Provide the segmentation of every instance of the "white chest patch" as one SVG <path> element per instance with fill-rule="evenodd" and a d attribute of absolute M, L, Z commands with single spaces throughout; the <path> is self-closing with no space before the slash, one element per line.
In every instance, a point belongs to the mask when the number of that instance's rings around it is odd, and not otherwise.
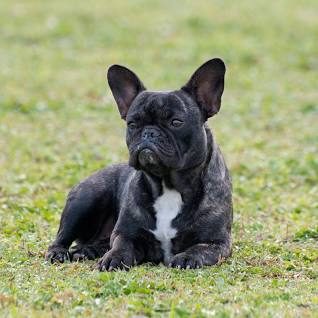
<path fill-rule="evenodd" d="M 156 239 L 160 241 L 164 254 L 164 259 L 165 263 L 168 263 L 172 255 L 171 252 L 171 241 L 176 235 L 177 231 L 171 225 L 172 220 L 177 216 L 181 209 L 183 203 L 182 198 L 180 193 L 175 190 L 169 189 L 166 188 L 163 182 L 163 191 L 162 195 L 157 198 L 153 206 L 155 210 L 156 214 L 156 229 L 151 232 L 155 235 Z"/>

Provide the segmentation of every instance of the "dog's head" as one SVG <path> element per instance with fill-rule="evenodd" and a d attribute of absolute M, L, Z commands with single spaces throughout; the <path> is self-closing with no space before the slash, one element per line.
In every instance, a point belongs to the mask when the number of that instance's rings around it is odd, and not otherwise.
<path fill-rule="evenodd" d="M 222 60 L 217 58 L 208 61 L 198 68 L 187 83 L 181 89 L 167 92 L 155 92 L 147 91 L 144 85 L 134 73 L 125 67 L 118 65 L 112 65 L 107 72 L 108 82 L 118 106 L 120 114 L 127 124 L 127 135 L 126 140 L 130 155 L 129 164 L 137 169 L 141 169 L 159 177 L 172 170 L 182 170 L 191 168 L 203 163 L 206 158 L 207 148 L 207 138 L 204 124 L 208 118 L 218 113 L 221 105 L 221 98 L 224 87 L 225 66 Z"/>

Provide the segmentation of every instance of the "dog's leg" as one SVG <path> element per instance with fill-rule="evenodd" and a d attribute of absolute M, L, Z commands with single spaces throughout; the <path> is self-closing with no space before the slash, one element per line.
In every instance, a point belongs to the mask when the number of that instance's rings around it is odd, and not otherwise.
<path fill-rule="evenodd" d="M 87 258 L 95 258 L 101 256 L 108 249 L 109 239 L 111 232 L 116 221 L 116 217 L 111 207 L 111 199 L 106 189 L 101 196 L 94 188 L 94 184 L 90 180 L 81 183 L 70 192 L 64 209 L 62 215 L 58 232 L 55 240 L 49 248 L 45 258 L 52 263 L 57 262 L 63 262 L 66 260 L 71 260 L 74 252 L 70 253 L 69 248 L 74 240 L 78 240 L 81 246 L 90 245 L 91 248 L 83 250 L 81 255 Z M 93 249 L 94 246 L 94 253 L 92 253 Z"/>
<path fill-rule="evenodd" d="M 62 262 L 62 263 L 66 260 L 71 260 L 71 256 L 69 252 L 69 248 L 73 241 L 77 239 L 80 235 L 83 230 L 85 221 L 88 217 L 91 211 L 90 206 L 84 203 L 84 200 L 80 200 L 76 195 L 75 191 L 71 191 L 69 195 L 64 209 L 61 217 L 60 224 L 55 241 L 49 246 L 48 251 L 46 255 L 46 259 L 52 263 L 57 262 Z"/>
<path fill-rule="evenodd" d="M 205 243 L 197 244 L 189 248 L 185 251 L 177 254 L 172 258 L 169 264 L 169 267 L 184 269 L 200 268 L 205 265 L 214 265 L 223 259 L 231 255 L 231 240 L 225 242 Z"/>

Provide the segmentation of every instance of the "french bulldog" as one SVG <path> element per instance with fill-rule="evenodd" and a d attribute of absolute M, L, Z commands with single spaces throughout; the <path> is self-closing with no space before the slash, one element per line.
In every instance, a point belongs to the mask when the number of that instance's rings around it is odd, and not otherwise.
<path fill-rule="evenodd" d="M 52 263 L 68 260 L 75 261 L 100 258 L 98 265 L 99 271 L 108 271 L 124 269 L 146 262 L 157 264 L 161 262 L 170 267 L 186 269 L 200 268 L 205 265 L 213 265 L 230 256 L 232 243 L 231 238 L 231 228 L 233 219 L 232 204 L 232 188 L 229 173 L 220 150 L 207 124 L 207 120 L 219 112 L 224 88 L 225 65 L 221 59 L 215 58 L 208 61 L 198 68 L 189 80 L 181 89 L 165 92 L 147 91 L 144 85 L 134 72 L 123 66 L 113 64 L 108 70 L 107 79 L 121 116 L 127 123 L 126 140 L 129 152 L 129 163 L 113 165 L 98 171 L 78 184 L 70 191 L 62 214 L 59 228 L 55 241 L 48 249 L 46 259 Z M 77 244 L 71 247 L 73 241 Z"/>

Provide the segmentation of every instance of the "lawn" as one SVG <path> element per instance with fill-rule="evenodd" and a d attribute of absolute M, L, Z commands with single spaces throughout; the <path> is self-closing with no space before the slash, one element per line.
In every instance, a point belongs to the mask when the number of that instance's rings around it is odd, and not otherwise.
<path fill-rule="evenodd" d="M 144 317 L 318 317 L 318 18 L 318 4 L 316 0 L 236 1 L 149 1 L 145 0 L 125 1 L 72 1 L 2 0 L 0 4 L 0 261 L 0 317 Z M 99 273 L 95 268 L 96 262 L 69 263 L 53 267 L 43 260 L 46 249 L 55 236 L 67 191 L 78 181 L 106 165 L 128 160 L 125 139 L 125 123 L 121 120 L 106 81 L 106 68 L 113 63 L 124 64 L 135 70 L 148 88 L 160 90 L 179 88 L 199 65 L 212 57 L 222 57 L 227 65 L 226 83 L 222 109 L 209 123 L 224 153 L 233 178 L 234 202 L 233 256 L 221 265 L 204 269 L 183 271 L 158 266 L 144 265 L 127 272 Z"/>

